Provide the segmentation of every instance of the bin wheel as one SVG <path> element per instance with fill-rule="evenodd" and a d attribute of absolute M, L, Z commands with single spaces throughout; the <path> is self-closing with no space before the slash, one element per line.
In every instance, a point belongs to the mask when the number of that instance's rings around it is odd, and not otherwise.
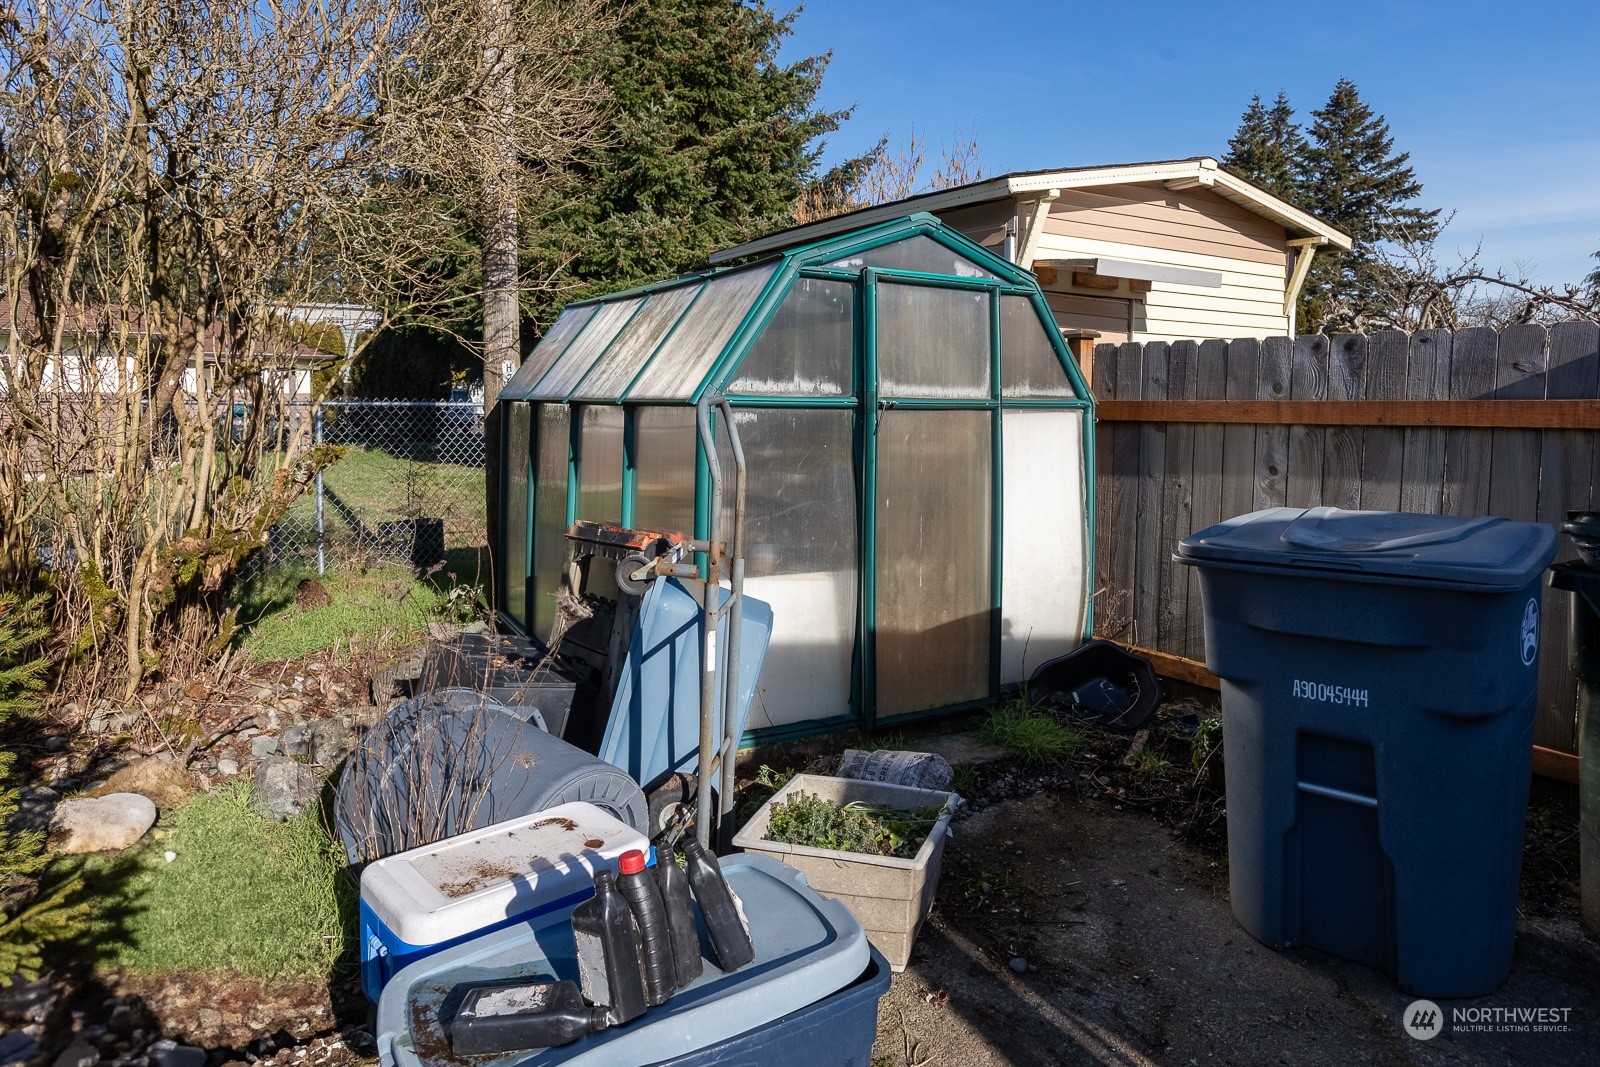
<path fill-rule="evenodd" d="M 637 581 L 631 576 L 640 568 L 654 563 L 653 557 L 638 553 L 631 553 L 618 562 L 616 570 L 616 584 L 621 592 L 631 595 L 643 595 L 652 580 L 653 576 Z"/>
<path fill-rule="evenodd" d="M 674 840 L 693 827 L 696 815 L 697 780 L 695 774 L 675 773 L 648 794 L 648 835 L 651 841 Z"/>

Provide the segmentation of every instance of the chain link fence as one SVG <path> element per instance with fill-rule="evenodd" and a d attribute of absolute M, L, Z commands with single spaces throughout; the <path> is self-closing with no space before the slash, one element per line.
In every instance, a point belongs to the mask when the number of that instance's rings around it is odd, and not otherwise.
<path fill-rule="evenodd" d="M 442 563 L 465 578 L 478 572 L 478 555 L 486 544 L 484 422 L 479 401 L 327 400 L 319 408 L 299 403 L 286 407 L 284 431 L 309 418 L 314 442 L 340 446 L 344 455 L 318 477 L 314 488 L 296 501 L 270 534 L 267 549 L 254 557 L 256 574 L 280 567 L 314 568 L 318 574 L 357 562 L 400 561 L 425 569 Z"/>

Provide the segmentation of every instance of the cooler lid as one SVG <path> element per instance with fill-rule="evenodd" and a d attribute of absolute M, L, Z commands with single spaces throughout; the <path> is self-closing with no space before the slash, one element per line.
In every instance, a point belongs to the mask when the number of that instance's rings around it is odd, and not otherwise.
<path fill-rule="evenodd" d="M 388 929 L 407 944 L 425 946 L 456 939 L 512 916 L 532 911 L 590 889 L 597 869 L 615 869 L 618 856 L 629 850 L 647 851 L 649 843 L 641 833 L 587 802 L 570 802 L 374 861 L 362 871 L 361 897 Z"/>
<path fill-rule="evenodd" d="M 859 978 L 870 964 L 871 950 L 862 924 L 838 901 L 826 899 L 811 889 L 800 872 L 761 855 L 743 854 L 720 859 L 726 881 L 740 899 L 755 949 L 755 960 L 736 972 L 723 973 L 707 958 L 702 976 L 626 1027 L 606 1029 L 563 1047 L 515 1053 L 488 1062 L 497 1067 L 628 1067 L 671 1060 L 770 1023 L 830 995 Z M 380 1062 L 405 1067 L 450 1062 L 443 1021 L 460 1001 L 451 997 L 464 986 L 521 978 L 577 979 L 577 964 L 569 911 L 564 910 L 467 941 L 405 967 L 386 985 L 377 1011 Z"/>
<path fill-rule="evenodd" d="M 1330 507 L 1303 509 L 1284 507 L 1247 514 L 1194 533 L 1179 542 L 1178 555 L 1183 562 L 1231 562 L 1296 570 L 1337 572 L 1468 585 L 1481 589 L 1519 589 L 1550 564 L 1555 548 L 1555 532 L 1548 524 L 1516 522 L 1496 517 L 1466 517 L 1390 512 L 1344 510 Z"/>

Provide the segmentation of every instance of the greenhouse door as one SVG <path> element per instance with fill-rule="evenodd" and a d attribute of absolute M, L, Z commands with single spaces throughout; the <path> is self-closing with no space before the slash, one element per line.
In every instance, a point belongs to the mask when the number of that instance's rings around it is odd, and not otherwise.
<path fill-rule="evenodd" d="M 877 284 L 875 385 L 867 445 L 875 471 L 873 509 L 875 531 L 871 615 L 876 719 L 882 719 L 985 699 L 992 695 L 992 637 L 995 625 L 992 538 L 993 412 L 990 401 L 990 293 L 883 281 Z"/>

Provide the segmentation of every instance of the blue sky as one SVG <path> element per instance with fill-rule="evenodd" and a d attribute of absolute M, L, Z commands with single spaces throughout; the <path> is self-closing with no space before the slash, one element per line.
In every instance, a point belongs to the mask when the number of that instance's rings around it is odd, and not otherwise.
<path fill-rule="evenodd" d="M 1229 3 L 1033 3 L 1016 1 L 889 3 L 868 0 L 807 0 L 784 55 L 833 52 L 819 103 L 831 109 L 855 106 L 855 116 L 828 143 L 828 162 L 862 151 L 886 133 L 897 144 L 914 128 L 935 149 L 957 132 L 977 138 L 985 173 L 1221 154 L 1253 92 L 1269 101 L 1282 88 L 1306 125 L 1341 76 L 1352 78 L 1371 107 L 1388 118 L 1398 151 L 1407 151 L 1424 189 L 1421 204 L 1456 212 L 1438 247 L 1446 264 L 1482 243 L 1482 265 L 1523 273 L 1546 285 L 1578 280 L 1597 265 L 1589 256 L 1600 248 L 1600 2 L 1453 2 Z"/>

